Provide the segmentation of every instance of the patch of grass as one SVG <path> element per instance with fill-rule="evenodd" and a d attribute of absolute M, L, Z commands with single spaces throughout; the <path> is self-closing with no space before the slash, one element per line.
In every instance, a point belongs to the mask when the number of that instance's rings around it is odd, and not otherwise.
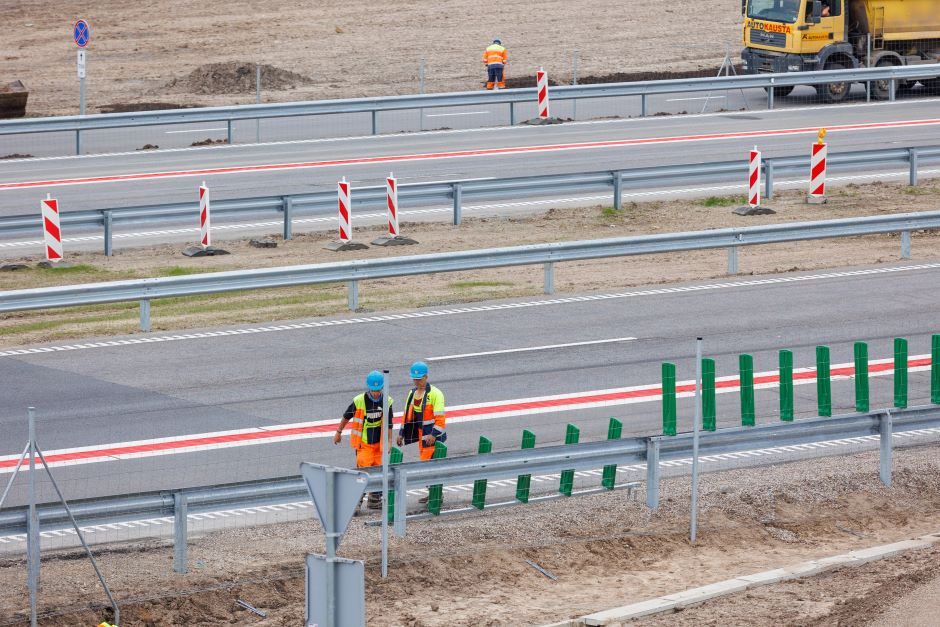
<path fill-rule="evenodd" d="M 618 217 L 623 215 L 623 212 L 618 210 L 613 207 L 602 207 L 601 210 L 601 215 L 604 217 Z"/>
<path fill-rule="evenodd" d="M 207 271 L 199 268 L 173 266 L 172 267 L 160 268 L 157 273 L 160 276 L 170 277 L 177 276 L 183 276 L 202 273 Z"/>
<path fill-rule="evenodd" d="M 740 205 L 746 203 L 746 198 L 743 196 L 711 196 L 701 201 L 701 204 L 706 207 L 722 207 L 734 205 Z"/>
<path fill-rule="evenodd" d="M 93 266 L 86 264 L 77 264 L 73 266 L 58 267 L 54 266 L 49 268 L 40 268 L 41 271 L 59 274 L 78 274 L 83 273 L 94 274 L 98 274 L 102 272 L 101 270 Z"/>
<path fill-rule="evenodd" d="M 903 189 L 903 193 L 910 195 L 928 195 L 932 193 L 931 190 L 922 187 L 912 186 L 908 186 Z"/>
<path fill-rule="evenodd" d="M 455 289 L 469 289 L 481 287 L 509 287 L 515 285 L 511 282 L 503 281 L 458 281 L 447 284 L 449 287 Z"/>

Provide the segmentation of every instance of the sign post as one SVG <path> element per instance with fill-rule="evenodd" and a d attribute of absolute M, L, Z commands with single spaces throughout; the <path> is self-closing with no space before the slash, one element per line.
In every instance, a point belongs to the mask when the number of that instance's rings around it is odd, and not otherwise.
<path fill-rule="evenodd" d="M 86 52 L 84 48 L 88 43 L 90 39 L 90 31 L 87 21 L 80 19 L 74 24 L 73 31 L 73 38 L 75 43 L 79 48 L 77 52 L 77 73 L 80 84 L 80 115 L 85 116 L 85 87 L 86 65 Z"/>

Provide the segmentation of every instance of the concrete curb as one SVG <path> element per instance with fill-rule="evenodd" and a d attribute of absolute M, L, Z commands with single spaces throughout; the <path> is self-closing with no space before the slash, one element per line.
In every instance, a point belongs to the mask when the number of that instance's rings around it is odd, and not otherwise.
<path fill-rule="evenodd" d="M 906 551 L 927 548 L 940 542 L 940 532 L 913 539 L 851 552 L 844 554 L 800 563 L 790 566 L 739 577 L 628 605 L 552 624 L 544 627 L 588 627 L 614 625 L 636 618 L 683 608 L 726 595 L 757 587 L 814 575 L 844 567 L 854 567 L 876 560 L 893 556 Z"/>

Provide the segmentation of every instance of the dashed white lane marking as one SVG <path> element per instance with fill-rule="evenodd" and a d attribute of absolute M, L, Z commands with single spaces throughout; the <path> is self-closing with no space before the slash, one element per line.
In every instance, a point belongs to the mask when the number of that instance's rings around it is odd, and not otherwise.
<path fill-rule="evenodd" d="M 228 127 L 214 127 L 216 128 L 193 129 L 166 131 L 164 132 L 167 134 L 175 134 L 194 133 L 198 133 L 216 131 L 226 131 Z"/>
<path fill-rule="evenodd" d="M 425 117 L 441 117 L 464 116 L 481 115 L 485 115 L 491 113 L 488 111 L 474 111 L 470 112 L 459 112 L 451 113 L 429 114 L 425 114 Z"/>
<path fill-rule="evenodd" d="M 576 347 L 612 343 L 618 343 L 632 341 L 638 339 L 635 337 L 622 337 L 620 338 L 615 338 L 558 344 L 538 346 L 507 349 L 470 353 L 431 357 L 426 358 L 426 361 L 440 361 L 511 353 L 550 350 L 562 348 Z"/>
<path fill-rule="evenodd" d="M 25 348 L 0 351 L 0 357 L 6 357 L 91 349 L 233 336 L 257 333 L 266 333 L 355 324 L 362 324 L 518 309 L 556 305 L 561 305 L 679 293 L 797 283 L 838 278 L 891 274 L 940 268 L 940 262 L 913 265 L 831 272 L 806 275 L 788 276 L 673 287 L 666 287 L 626 292 L 568 297 L 500 304 L 471 306 L 448 309 L 309 322 L 149 337 L 140 337 L 66 345 Z"/>

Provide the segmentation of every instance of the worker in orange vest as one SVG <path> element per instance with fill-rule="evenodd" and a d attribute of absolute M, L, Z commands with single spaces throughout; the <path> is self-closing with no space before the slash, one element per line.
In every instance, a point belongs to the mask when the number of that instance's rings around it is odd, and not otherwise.
<path fill-rule="evenodd" d="M 483 61 L 488 73 L 488 80 L 485 87 L 489 90 L 494 89 L 494 85 L 498 85 L 500 89 L 505 88 L 504 73 L 504 69 L 507 62 L 507 52 L 506 48 L 502 46 L 500 38 L 496 38 L 491 45 L 486 48 L 483 53 Z"/>
<path fill-rule="evenodd" d="M 350 445 L 356 452 L 356 468 L 364 468 L 382 465 L 382 429 L 384 374 L 376 369 L 368 374 L 366 381 L 367 392 L 357 395 L 345 411 L 334 435 L 334 444 L 340 444 L 342 437 L 342 432 L 346 425 L 351 422 Z M 387 428 L 386 441 L 390 443 L 392 431 L 393 416 L 392 397 L 388 398 Z M 381 509 L 381 492 L 371 492 L 368 497 L 368 508 L 373 509 Z"/>
<path fill-rule="evenodd" d="M 435 442 L 445 442 L 447 438 L 445 427 L 446 420 L 444 395 L 442 391 L 428 382 L 428 364 L 418 360 L 411 365 L 410 372 L 414 385 L 407 398 L 401 426 L 396 440 L 398 446 L 418 442 L 420 460 L 428 460 L 432 458 L 435 448 Z M 418 502 L 425 503 L 429 500 L 425 495 Z"/>

